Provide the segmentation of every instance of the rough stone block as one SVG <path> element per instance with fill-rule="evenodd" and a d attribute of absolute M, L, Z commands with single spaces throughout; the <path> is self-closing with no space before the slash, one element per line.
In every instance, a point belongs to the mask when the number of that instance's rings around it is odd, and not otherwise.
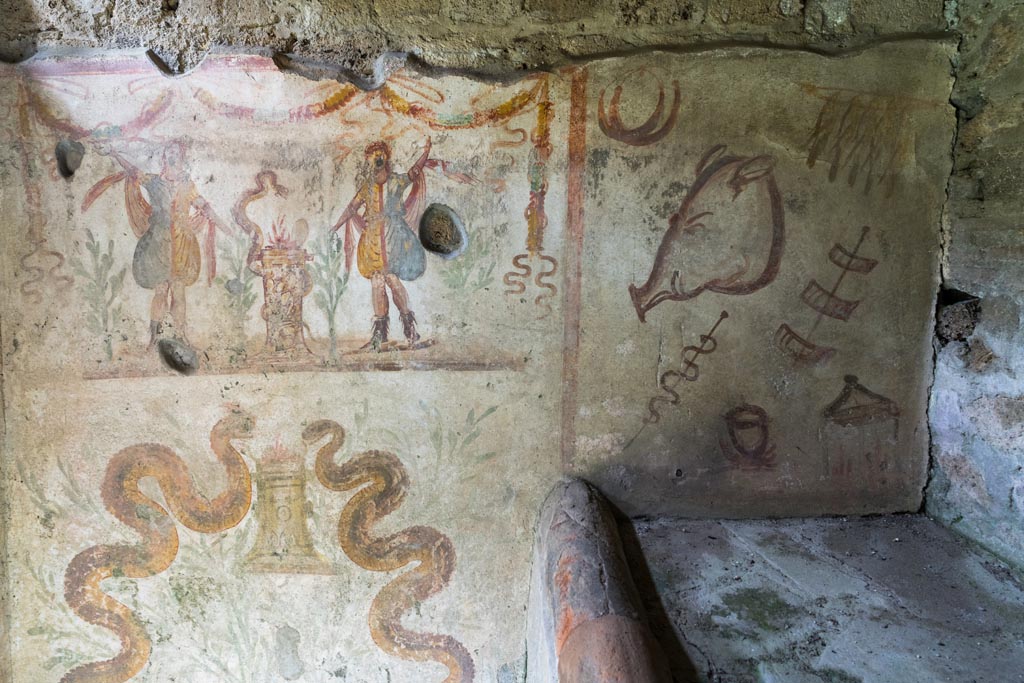
<path fill-rule="evenodd" d="M 544 21 L 563 22 L 585 20 L 606 12 L 611 7 L 611 0 L 560 0 L 553 2 L 549 0 L 523 0 L 523 11 L 532 18 Z"/>
<path fill-rule="evenodd" d="M 851 7 L 853 25 L 856 31 L 883 35 L 889 33 L 926 33 L 947 30 L 947 19 L 944 12 L 946 5 L 942 0 L 870 0 L 854 2 Z"/>
<path fill-rule="evenodd" d="M 798 30 L 801 24 L 802 2 L 780 2 L 776 0 L 710 0 L 707 11 L 708 18 L 723 26 L 738 27 L 746 26 L 783 32 Z"/>
<path fill-rule="evenodd" d="M 516 3 L 496 2 L 489 0 L 464 0 L 450 4 L 450 15 L 453 20 L 459 22 L 486 24 L 502 24 L 517 16 L 521 16 L 521 9 Z"/>
<path fill-rule="evenodd" d="M 685 27 L 699 27 L 705 19 L 707 8 L 707 0 L 620 0 L 618 5 L 619 19 L 624 25 L 650 26 L 655 29 L 671 26 L 685 30 Z"/>
<path fill-rule="evenodd" d="M 437 17 L 442 11 L 442 0 L 373 0 L 373 9 L 378 19 L 391 23 L 397 23 L 408 17 Z"/>

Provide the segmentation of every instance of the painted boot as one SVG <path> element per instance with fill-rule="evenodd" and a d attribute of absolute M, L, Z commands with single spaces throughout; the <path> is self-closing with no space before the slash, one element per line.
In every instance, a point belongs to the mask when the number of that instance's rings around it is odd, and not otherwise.
<path fill-rule="evenodd" d="M 150 323 L 150 338 L 146 349 L 151 349 L 155 347 L 162 335 L 162 326 L 160 322 L 151 320 Z"/>
<path fill-rule="evenodd" d="M 388 341 L 389 324 L 389 320 L 388 316 L 374 316 L 372 323 L 371 340 L 362 346 L 360 350 L 367 350 L 372 349 L 379 352 L 383 344 Z"/>
<path fill-rule="evenodd" d="M 403 326 L 404 337 L 405 336 L 411 346 L 421 339 L 416 327 L 416 320 L 413 311 L 410 310 L 399 315 Z"/>

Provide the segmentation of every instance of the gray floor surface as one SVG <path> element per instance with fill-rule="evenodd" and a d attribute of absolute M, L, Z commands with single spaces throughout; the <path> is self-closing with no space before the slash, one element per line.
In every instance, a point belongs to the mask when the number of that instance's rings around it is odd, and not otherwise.
<path fill-rule="evenodd" d="M 652 625 L 672 661 L 675 680 L 723 683 L 972 683 L 1013 683 L 1024 680 L 1024 576 L 922 515 L 868 518 L 746 521 L 639 520 L 620 527 L 634 575 L 651 615 Z"/>

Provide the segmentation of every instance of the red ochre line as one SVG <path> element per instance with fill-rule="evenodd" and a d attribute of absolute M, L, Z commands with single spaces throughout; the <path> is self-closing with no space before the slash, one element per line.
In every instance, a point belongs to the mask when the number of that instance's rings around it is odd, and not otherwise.
<path fill-rule="evenodd" d="M 566 283 L 564 291 L 564 333 L 563 346 L 561 459 L 564 472 L 571 469 L 575 455 L 575 422 L 577 407 L 582 267 L 582 257 L 584 233 L 584 178 L 586 157 L 587 83 L 587 68 L 581 66 L 572 72 L 569 122 L 567 202 L 567 226 L 569 238 L 566 251 Z"/>

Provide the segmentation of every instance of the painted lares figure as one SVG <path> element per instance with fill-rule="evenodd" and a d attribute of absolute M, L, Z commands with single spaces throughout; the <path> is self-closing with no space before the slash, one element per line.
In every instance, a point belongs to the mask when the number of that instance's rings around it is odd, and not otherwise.
<path fill-rule="evenodd" d="M 363 347 L 378 350 L 389 338 L 389 289 L 391 299 L 399 310 L 404 335 L 412 346 L 421 338 L 416 329 L 416 318 L 410 307 L 408 294 L 402 282 L 418 279 L 426 269 L 425 250 L 410 226 L 417 223 L 422 209 L 425 181 L 423 170 L 428 165 L 431 142 L 429 137 L 422 153 L 406 174 L 392 172 L 390 146 L 384 141 L 373 142 L 365 150 L 366 168 L 355 195 L 332 229 L 346 228 L 345 245 L 347 269 L 351 267 L 351 260 L 355 251 L 360 274 L 371 281 L 373 313 L 371 340 Z M 359 233 L 358 246 L 354 246 L 353 231 Z"/>
<path fill-rule="evenodd" d="M 150 308 L 150 332 L 149 345 L 153 346 L 161 335 L 166 315 L 170 313 L 174 336 L 187 342 L 186 289 L 198 280 L 202 269 L 200 242 L 196 235 L 205 229 L 204 246 L 208 284 L 216 274 L 214 239 L 216 228 L 229 233 L 228 228 L 198 191 L 188 172 L 184 146 L 179 142 L 172 142 L 163 150 L 161 170 L 155 174 L 143 172 L 112 150 L 102 150 L 118 162 L 125 171 L 106 177 L 90 189 L 83 204 L 85 210 L 104 191 L 121 180 L 125 180 L 125 201 L 130 224 L 138 239 L 132 262 L 133 277 L 139 286 L 154 292 Z"/>

